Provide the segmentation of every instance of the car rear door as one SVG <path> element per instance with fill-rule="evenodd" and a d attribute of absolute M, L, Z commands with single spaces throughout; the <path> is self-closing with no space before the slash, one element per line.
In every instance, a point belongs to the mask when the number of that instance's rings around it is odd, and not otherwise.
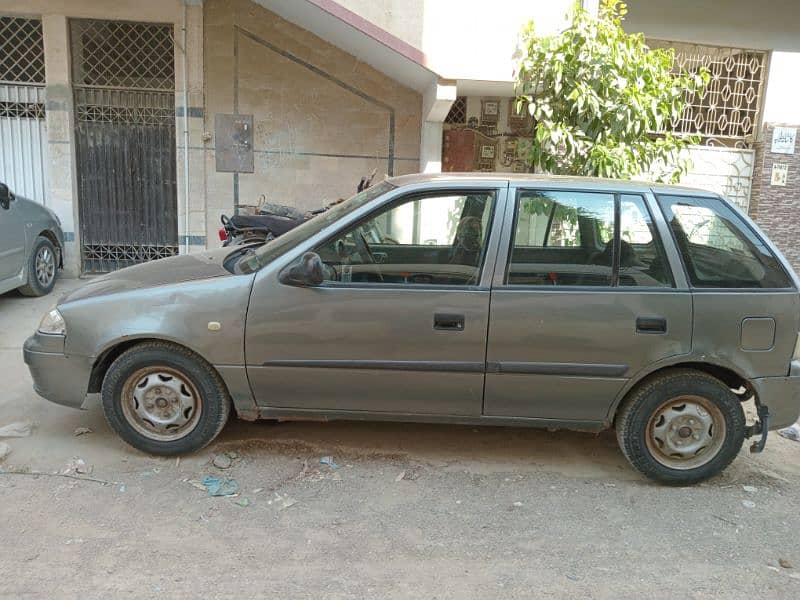
<path fill-rule="evenodd" d="M 326 264 L 326 280 L 317 287 L 296 287 L 278 282 L 278 269 L 266 268 L 256 276 L 246 322 L 246 357 L 248 376 L 258 404 L 275 414 L 346 413 L 354 418 L 363 413 L 375 413 L 480 416 L 482 407 L 491 281 L 508 182 L 471 182 L 398 194 L 357 222 L 334 227 L 322 240 L 297 250 L 295 259 L 308 250 L 318 253 Z M 468 256 L 456 248 L 455 239 L 465 230 L 480 231 L 479 253 Z M 482 219 L 465 214 L 466 207 L 479 201 L 483 202 Z M 463 244 L 472 249 L 474 239 Z"/>
<path fill-rule="evenodd" d="M 603 184 L 583 188 L 562 184 L 543 187 L 512 186 L 493 283 L 488 343 L 484 415 L 526 417 L 592 425 L 609 420 L 612 404 L 628 380 L 669 357 L 688 353 L 691 346 L 692 300 L 674 247 L 661 241 L 669 240 L 666 222 L 657 211 L 654 198 L 647 188 L 622 190 Z"/>

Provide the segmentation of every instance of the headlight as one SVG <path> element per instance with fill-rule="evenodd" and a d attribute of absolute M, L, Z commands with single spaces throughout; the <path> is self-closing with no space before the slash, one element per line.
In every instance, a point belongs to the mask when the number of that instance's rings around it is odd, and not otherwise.
<path fill-rule="evenodd" d="M 39 325 L 38 330 L 41 334 L 58 335 L 65 335 L 66 331 L 65 321 L 59 311 L 54 308 L 44 315 Z"/>

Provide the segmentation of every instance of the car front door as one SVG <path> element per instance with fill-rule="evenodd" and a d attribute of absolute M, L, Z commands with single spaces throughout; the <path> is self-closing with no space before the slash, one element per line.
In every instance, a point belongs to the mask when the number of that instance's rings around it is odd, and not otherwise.
<path fill-rule="evenodd" d="M 25 256 L 25 226 L 24 217 L 20 213 L 20 203 L 15 200 L 11 200 L 0 205 L 0 281 L 16 277 L 24 266 Z"/>
<path fill-rule="evenodd" d="M 592 424 L 606 421 L 615 398 L 629 379 L 662 359 L 689 352 L 691 345 L 692 303 L 674 247 L 662 244 L 669 231 L 648 190 L 620 193 L 614 189 L 573 189 L 562 187 L 531 189 L 509 189 L 509 202 L 493 284 L 485 393 L 485 415 L 525 417 Z"/>
<path fill-rule="evenodd" d="M 359 220 L 330 228 L 324 238 L 297 250 L 295 259 L 310 249 L 325 262 L 325 279 L 320 286 L 300 287 L 279 283 L 278 276 L 283 265 L 259 272 L 255 282 L 246 324 L 246 360 L 249 379 L 258 404 L 278 413 L 328 412 L 454 415 L 480 416 L 482 408 L 491 278 L 501 223 L 496 217 L 504 206 L 507 181 L 402 193 L 376 200 L 380 206 Z"/>

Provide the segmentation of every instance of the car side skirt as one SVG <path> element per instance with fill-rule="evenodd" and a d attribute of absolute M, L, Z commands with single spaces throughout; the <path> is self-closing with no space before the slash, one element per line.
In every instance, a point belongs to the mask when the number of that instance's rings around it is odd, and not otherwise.
<path fill-rule="evenodd" d="M 559 429 L 588 432 L 598 432 L 609 427 L 608 423 L 597 421 L 565 420 L 540 418 L 450 415 L 410 413 L 400 413 L 357 411 L 311 410 L 284 408 L 258 407 L 257 411 L 259 419 L 270 419 L 282 421 L 333 421 L 337 420 L 358 421 L 388 421 L 483 426 L 505 426 Z"/>

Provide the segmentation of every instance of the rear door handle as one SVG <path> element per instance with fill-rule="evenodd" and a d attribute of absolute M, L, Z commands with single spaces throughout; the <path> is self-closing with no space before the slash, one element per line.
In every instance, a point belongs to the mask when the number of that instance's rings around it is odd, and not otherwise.
<path fill-rule="evenodd" d="M 434 330 L 442 330 L 463 331 L 465 324 L 465 318 L 463 314 L 437 313 L 434 316 Z"/>
<path fill-rule="evenodd" d="M 667 320 L 662 317 L 647 317 L 638 317 L 636 320 L 636 330 L 638 333 L 657 334 L 667 333 Z"/>

